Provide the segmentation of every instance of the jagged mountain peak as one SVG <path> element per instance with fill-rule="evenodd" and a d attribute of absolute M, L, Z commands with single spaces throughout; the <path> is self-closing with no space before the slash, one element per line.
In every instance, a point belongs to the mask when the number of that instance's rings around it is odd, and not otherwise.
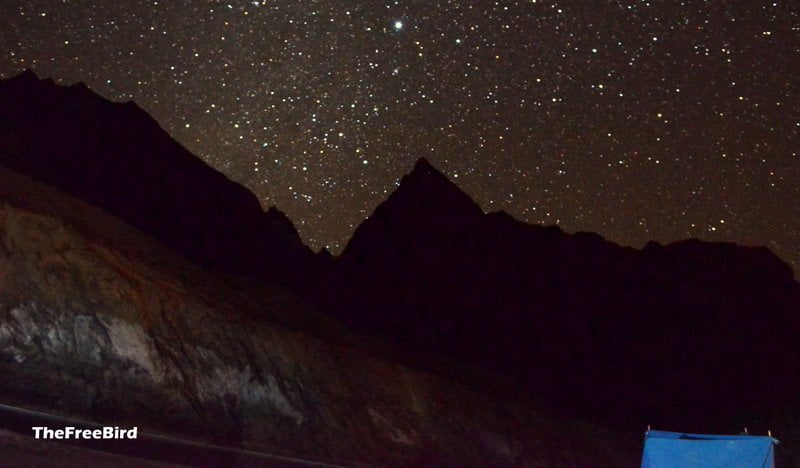
<path fill-rule="evenodd" d="M 419 158 L 411 172 L 403 176 L 397 188 L 357 229 L 339 259 L 362 258 L 387 249 L 401 251 L 417 243 L 414 239 L 430 237 L 446 237 L 448 232 L 457 231 L 477 222 L 483 217 L 481 207 L 425 158 Z"/>
<path fill-rule="evenodd" d="M 22 72 L 14 76 L 0 80 L 0 98 L 4 98 L 8 101 L 8 95 L 16 94 L 33 96 L 38 100 L 51 100 L 60 92 L 64 89 L 69 89 L 60 86 L 50 78 L 40 78 L 32 69 L 27 69 Z"/>
<path fill-rule="evenodd" d="M 416 199 L 427 198 L 425 205 L 432 207 L 447 204 L 447 210 L 462 210 L 476 214 L 482 213 L 480 207 L 450 179 L 423 157 L 417 160 L 412 171 L 403 177 L 395 194 L 398 194 L 397 198 L 404 197 L 412 197 Z"/>
<path fill-rule="evenodd" d="M 32 92 L 47 93 L 44 97 L 50 97 L 50 93 L 57 91 L 82 90 L 89 94 L 97 96 L 84 82 L 80 81 L 67 86 L 58 85 L 52 78 L 40 78 L 32 69 L 26 69 L 16 75 L 0 81 L 0 89 L 12 88 L 14 92 Z"/>
<path fill-rule="evenodd" d="M 376 211 L 376 215 L 389 210 L 403 210 L 402 215 L 414 218 L 435 218 L 427 221 L 439 220 L 438 222 L 452 221 L 460 217 L 475 217 L 483 213 L 478 204 L 445 175 L 424 158 L 419 158 L 411 172 L 403 176 L 397 189 Z"/>
<path fill-rule="evenodd" d="M 3 81 L 7 83 L 34 83 L 40 81 L 40 79 L 34 71 L 30 69 L 26 69 L 18 74 Z"/>
<path fill-rule="evenodd" d="M 409 348 L 442 354 L 515 378 L 545 400 L 569 412 L 633 427 L 643 424 L 635 414 L 613 414 L 601 408 L 619 408 L 631 402 L 662 420 L 677 424 L 706 423 L 705 417 L 657 396 L 665 390 L 715 414 L 720 425 L 737 415 L 719 402 L 717 389 L 724 384 L 743 389 L 729 398 L 742 408 L 757 405 L 758 398 L 794 399 L 780 387 L 800 378 L 796 373 L 773 389 L 759 388 L 750 376 L 764 371 L 762 362 L 739 362 L 735 376 L 717 367 L 732 354 L 747 355 L 757 351 L 796 358 L 797 309 L 800 304 L 800 285 L 793 281 L 791 270 L 768 249 L 692 239 L 663 245 L 653 242 L 640 249 L 621 246 L 592 233 L 566 233 L 558 227 L 527 224 L 502 211 L 485 214 L 460 189 L 423 158 L 395 191 L 359 228 L 334 266 L 338 283 L 333 300 L 338 318 L 357 330 L 388 336 Z M 707 369 L 702 379 L 672 359 L 679 355 L 698 368 Z M 643 357 L 630 359 L 632 351 Z M 614 383 L 603 377 L 614 374 Z M 656 374 L 669 377 L 655 381 Z M 614 403 L 597 405 L 600 400 Z"/>
<path fill-rule="evenodd" d="M 423 177 L 433 175 L 445 177 L 439 170 L 432 165 L 428 159 L 424 157 L 420 157 L 415 163 L 414 167 L 408 175 L 410 177 Z"/>

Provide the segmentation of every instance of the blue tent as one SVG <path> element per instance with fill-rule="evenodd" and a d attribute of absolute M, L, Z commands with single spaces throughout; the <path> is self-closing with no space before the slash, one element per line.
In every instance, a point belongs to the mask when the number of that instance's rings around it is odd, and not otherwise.
<path fill-rule="evenodd" d="M 654 431 L 647 431 L 641 468 L 723 468 L 774 468 L 774 447 L 779 441 L 769 436 L 735 435 L 709 435 Z"/>

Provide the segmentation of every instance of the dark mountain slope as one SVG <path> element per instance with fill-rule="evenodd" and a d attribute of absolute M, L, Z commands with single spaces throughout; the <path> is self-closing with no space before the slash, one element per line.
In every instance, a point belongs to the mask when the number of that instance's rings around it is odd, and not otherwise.
<path fill-rule="evenodd" d="M 798 380 L 798 316 L 800 296 L 790 268 L 765 248 L 687 240 L 664 246 L 652 242 L 641 250 L 618 246 L 593 233 L 564 234 L 559 228 L 525 224 L 504 213 L 483 214 L 464 193 L 422 159 L 386 201 L 360 226 L 336 263 L 327 304 L 338 317 L 356 330 L 388 336 L 409 348 L 440 353 L 512 376 L 544 398 L 566 410 L 632 429 L 650 424 L 687 430 L 731 432 L 745 425 L 779 425 Z"/>
<path fill-rule="evenodd" d="M 265 213 L 254 195 L 204 163 L 177 143 L 146 113 L 132 103 L 112 103 L 95 94 L 81 83 L 67 87 L 58 86 L 50 80 L 40 80 L 29 70 L 20 75 L 0 82 L 0 165 L 74 195 L 119 217 L 201 265 L 222 273 L 261 277 L 301 290 L 307 289 L 308 278 L 315 278 L 328 263 L 324 257 L 318 257 L 303 245 L 291 222 L 274 207 Z"/>
<path fill-rule="evenodd" d="M 266 303 L 245 295 L 116 218 L 77 199 L 0 168 L 0 376 L 0 401 L 117 426 L 139 426 L 142 432 L 158 432 L 291 457 L 357 466 L 636 466 L 639 438 L 626 438 L 547 413 L 527 399 L 506 394 L 500 397 L 376 356 L 359 343 L 274 324 L 275 320 L 253 320 L 254 315 L 270 318 L 307 315 L 304 304 L 276 294 Z M 30 451 L 10 446 L 12 461 L 31 464 Z M 61 456 L 66 464 L 80 455 L 53 450 L 50 457 Z M 0 447 L 9 443 L 0 436 Z"/>

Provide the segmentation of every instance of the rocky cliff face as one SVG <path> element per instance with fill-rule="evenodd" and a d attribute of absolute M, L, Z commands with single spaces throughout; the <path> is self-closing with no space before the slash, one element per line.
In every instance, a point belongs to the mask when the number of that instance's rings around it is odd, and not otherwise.
<path fill-rule="evenodd" d="M 326 340 L 277 325 L 249 319 L 253 307 L 295 309 L 303 306 L 293 300 L 265 305 L 248 299 L 122 222 L 78 201 L 6 171 L 0 171 L 0 374 L 0 398 L 120 425 L 129 424 L 282 454 L 332 462 L 400 465 L 423 464 L 562 466 L 612 466 L 637 463 L 636 445 L 618 445 L 612 437 L 548 419 L 528 402 L 482 394 L 466 386 L 370 356 L 364 349 L 335 339 Z"/>
<path fill-rule="evenodd" d="M 315 256 L 302 242 L 289 219 L 274 207 L 265 213 L 253 194 L 204 163 L 172 139 L 148 114 L 132 103 L 113 103 L 94 93 L 81 83 L 64 88 L 49 80 L 41 80 L 29 70 L 20 75 L 0 82 L 0 165 L 82 199 L 120 218 L 202 266 L 221 273 L 252 276 L 273 281 L 301 292 L 311 288 L 312 281 L 330 264 L 326 257 Z"/>

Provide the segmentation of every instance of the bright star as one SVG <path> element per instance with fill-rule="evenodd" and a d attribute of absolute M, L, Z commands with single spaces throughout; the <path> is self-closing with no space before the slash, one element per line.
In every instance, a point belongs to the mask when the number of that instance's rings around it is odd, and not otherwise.
<path fill-rule="evenodd" d="M 394 26 L 395 30 L 400 30 L 402 29 L 404 25 L 403 22 L 398 20 L 399 21 L 395 21 Z"/>

